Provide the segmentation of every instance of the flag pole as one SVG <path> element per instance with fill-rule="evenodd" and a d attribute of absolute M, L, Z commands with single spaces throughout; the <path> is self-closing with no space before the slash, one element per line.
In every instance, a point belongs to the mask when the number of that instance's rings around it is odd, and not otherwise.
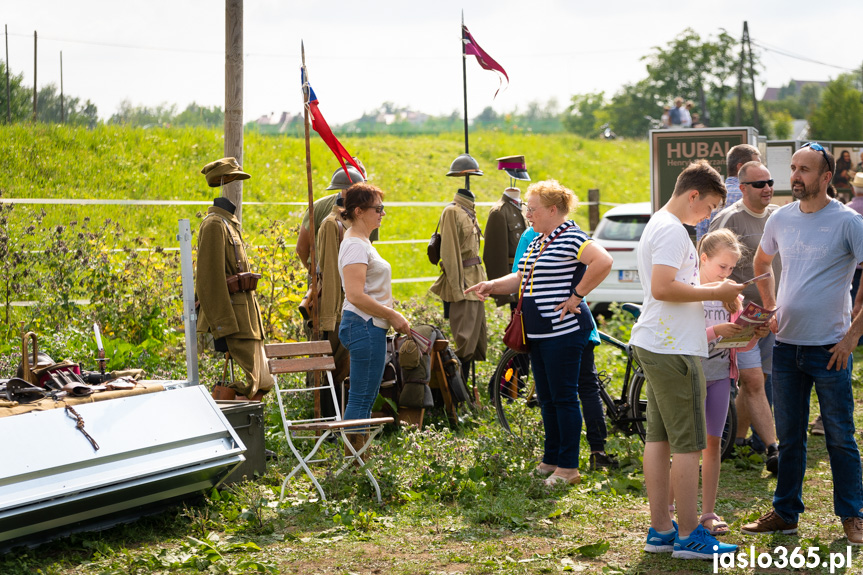
<path fill-rule="evenodd" d="M 463 74 L 463 87 L 464 109 L 464 132 L 465 154 L 469 154 L 469 146 L 467 92 L 466 65 L 466 55 L 464 29 L 464 22 L 463 9 L 461 15 L 461 26 L 460 35 L 462 39 L 461 44 L 462 52 Z M 465 189 L 470 190 L 470 177 L 465 175 Z"/>
<path fill-rule="evenodd" d="M 310 127 L 309 108 L 310 94 L 308 76 L 305 63 L 304 44 L 301 39 L 301 48 L 304 108 L 305 157 L 308 194 L 309 233 L 310 255 L 310 280 L 312 311 L 312 340 L 316 342 L 319 338 L 319 307 L 317 299 L 318 294 L 317 283 L 316 236 L 314 213 L 314 197 L 310 153 Z"/>

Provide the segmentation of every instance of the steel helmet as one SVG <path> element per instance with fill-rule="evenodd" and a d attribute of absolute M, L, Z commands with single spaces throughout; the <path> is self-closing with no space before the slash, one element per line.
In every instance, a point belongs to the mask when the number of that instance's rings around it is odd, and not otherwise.
<path fill-rule="evenodd" d="M 446 175 L 451 177 L 474 176 L 482 176 L 483 172 L 479 168 L 477 161 L 468 154 L 461 154 L 452 162 L 450 170 Z"/>
<path fill-rule="evenodd" d="M 330 185 L 325 189 L 330 190 L 341 190 L 346 189 L 357 183 L 361 183 L 366 181 L 363 175 L 352 166 L 348 165 L 347 168 L 347 175 L 344 169 L 340 168 L 335 171 L 332 177 Z"/>

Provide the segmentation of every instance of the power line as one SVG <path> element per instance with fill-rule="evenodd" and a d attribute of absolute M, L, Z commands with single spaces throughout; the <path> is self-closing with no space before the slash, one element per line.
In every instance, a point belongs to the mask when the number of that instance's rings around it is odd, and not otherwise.
<path fill-rule="evenodd" d="M 751 39 L 751 42 L 761 49 L 791 58 L 833 68 L 849 72 L 857 72 L 858 70 L 853 68 L 849 68 L 816 60 L 808 57 L 790 52 L 776 47 L 772 47 L 762 42 Z"/>
<path fill-rule="evenodd" d="M 219 56 L 225 54 L 219 51 L 146 45 L 139 45 L 55 37 L 49 36 L 40 36 L 42 40 L 115 48 L 156 51 L 174 53 L 187 53 Z M 563 52 L 500 54 L 508 59 L 555 57 L 566 57 L 601 54 L 622 53 L 646 50 L 650 47 L 632 47 L 628 48 L 588 49 L 581 51 Z M 433 55 L 410 55 L 400 56 L 392 54 L 376 54 L 374 58 L 390 60 L 434 60 L 451 59 L 451 54 Z M 279 58 L 294 59 L 299 58 L 299 53 L 284 53 L 246 52 L 243 56 L 250 57 Z M 351 56 L 317 56 L 321 60 L 356 60 L 366 58 L 359 55 Z M 10 36 L 29 38 L 29 34 L 9 33 Z"/>

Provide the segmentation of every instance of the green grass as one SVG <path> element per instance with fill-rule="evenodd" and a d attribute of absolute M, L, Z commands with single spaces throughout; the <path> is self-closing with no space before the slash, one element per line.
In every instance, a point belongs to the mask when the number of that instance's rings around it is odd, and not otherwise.
<path fill-rule="evenodd" d="M 93 130 L 47 125 L 0 126 L 0 188 L 4 197 L 210 201 L 218 191 L 207 187 L 199 170 L 204 164 L 223 155 L 223 137 L 219 131 L 204 129 L 135 129 L 101 126 Z M 533 181 L 556 177 L 584 200 L 589 188 L 600 188 L 602 201 L 614 203 L 644 201 L 649 198 L 648 146 L 644 141 L 593 141 L 569 135 L 511 135 L 493 132 L 471 134 L 471 148 L 486 176 L 472 179 L 472 189 L 480 202 L 496 201 L 510 181 L 504 172 L 496 170 L 494 158 L 515 153 L 525 154 Z M 386 201 L 449 201 L 464 180 L 444 177 L 452 161 L 462 150 L 461 134 L 446 134 L 441 136 L 344 138 L 345 147 L 364 161 L 371 181 L 386 191 Z M 243 184 L 243 201 L 268 202 L 299 202 L 307 200 L 304 142 L 295 138 L 264 136 L 252 133 L 245 136 L 243 168 L 253 176 Z M 142 237 L 148 246 L 174 247 L 178 219 L 189 218 L 196 229 L 197 216 L 207 210 L 203 206 L 17 206 L 14 215 L 22 223 L 44 208 L 48 221 L 60 224 L 90 216 L 94 220 L 109 218 L 121 224 L 130 237 Z M 425 239 L 433 232 L 441 208 L 390 207 L 380 235 L 383 240 Z M 393 264 L 395 278 L 436 276 L 437 268 L 426 261 L 424 244 L 381 245 L 381 254 Z M 296 206 L 243 206 L 246 241 L 259 244 L 258 233 L 272 220 L 284 221 L 288 226 L 298 222 L 303 208 Z M 323 143 L 315 137 L 311 150 L 315 198 L 325 195 L 330 176 L 338 164 Z M 424 296 L 429 284 L 398 284 L 395 289 L 397 298 Z M 573 215 L 582 227 L 587 228 L 587 209 L 582 207 Z M 488 207 L 477 210 L 480 224 L 484 227 Z"/>
<path fill-rule="evenodd" d="M 531 473 L 537 457 L 541 430 L 537 427 L 524 443 L 501 431 L 490 409 L 464 414 L 464 423 L 456 430 L 448 429 L 439 411 L 427 413 L 425 431 L 388 432 L 373 448 L 385 504 L 375 505 L 370 485 L 359 475 L 324 480 L 330 501 L 320 502 L 308 481 L 294 482 L 283 504 L 277 506 L 279 484 L 290 467 L 284 442 L 274 426 L 275 412 L 268 407 L 268 445 L 283 456 L 255 483 L 243 484 L 194 504 L 99 533 L 84 533 L 31 550 L 17 550 L 0 557 L 0 571 L 6 575 L 30 573 L 130 574 L 207 571 L 217 573 L 384 573 L 388 574 L 443 573 L 647 573 L 713 573 L 710 562 L 682 561 L 641 551 L 649 519 L 640 466 L 641 443 L 636 439 L 610 435 L 609 448 L 629 463 L 617 472 L 587 472 L 587 445 L 582 439 L 581 467 L 584 479 L 580 485 L 548 491 Z M 717 510 L 733 528 L 725 540 L 777 557 L 776 548 L 819 547 L 822 555 L 846 551 L 841 524 L 832 512 L 832 481 L 823 437 L 810 437 L 808 467 L 799 535 L 791 536 L 744 536 L 739 527 L 769 509 L 776 480 L 762 468 L 739 459 L 723 462 Z M 853 567 L 845 573 L 859 572 L 863 559 L 860 551 L 852 550 Z M 863 422 L 863 403 L 856 401 L 855 412 L 858 430 Z M 723 573 L 755 573 L 763 570 L 728 569 Z M 821 568 L 805 572 L 828 573 Z"/>

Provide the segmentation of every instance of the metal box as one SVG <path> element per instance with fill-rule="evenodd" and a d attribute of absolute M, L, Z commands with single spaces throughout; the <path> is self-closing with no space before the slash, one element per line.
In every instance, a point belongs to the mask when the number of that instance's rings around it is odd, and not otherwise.
<path fill-rule="evenodd" d="M 222 483 L 231 484 L 247 480 L 254 480 L 256 473 L 261 475 L 266 472 L 266 466 L 264 436 L 264 403 L 255 401 L 232 401 L 220 400 L 216 403 L 246 448 L 245 457 L 246 461 L 235 468 Z"/>

